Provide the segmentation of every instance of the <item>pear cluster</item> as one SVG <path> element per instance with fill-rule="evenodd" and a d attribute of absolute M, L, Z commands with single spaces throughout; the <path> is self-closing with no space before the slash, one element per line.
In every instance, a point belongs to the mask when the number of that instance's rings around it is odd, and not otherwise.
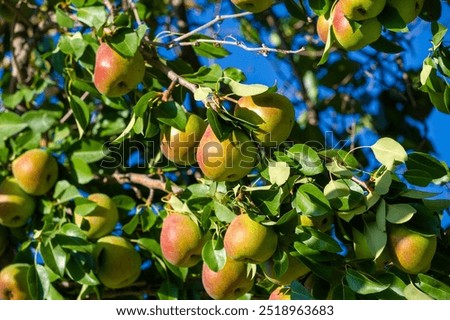
<path fill-rule="evenodd" d="M 377 17 L 385 10 L 390 10 L 398 13 L 398 17 L 406 24 L 410 23 L 418 17 L 423 7 L 424 0 L 338 0 L 333 6 L 329 14 L 319 16 L 317 20 L 317 32 L 320 39 L 326 43 L 331 31 L 338 46 L 348 51 L 358 50 L 378 40 L 381 35 L 382 29 L 382 24 Z"/>

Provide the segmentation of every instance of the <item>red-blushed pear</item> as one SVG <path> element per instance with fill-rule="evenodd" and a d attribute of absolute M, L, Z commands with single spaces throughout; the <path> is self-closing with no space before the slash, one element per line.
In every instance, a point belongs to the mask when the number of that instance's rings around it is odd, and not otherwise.
<path fill-rule="evenodd" d="M 333 216 L 328 214 L 324 215 L 311 217 L 312 216 L 308 216 L 301 214 L 303 215 L 299 215 L 299 225 L 303 226 L 312 227 L 313 227 L 323 232 L 325 232 L 329 231 L 332 227 L 334 220 Z"/>
<path fill-rule="evenodd" d="M 24 226 L 35 210 L 35 199 L 24 191 L 22 189 L 15 178 L 11 177 L 7 177 L 0 183 L 0 225 L 12 228 Z"/>
<path fill-rule="evenodd" d="M 145 61 L 138 49 L 133 57 L 124 57 L 117 52 L 106 43 L 102 42 L 99 47 L 96 56 L 93 80 L 95 86 L 100 93 L 108 97 L 119 97 L 126 94 L 135 88 L 143 80 L 145 73 Z"/>
<path fill-rule="evenodd" d="M 250 276 L 247 269 L 247 264 L 228 258 L 223 268 L 216 272 L 211 270 L 206 263 L 203 263 L 202 276 L 202 280 L 203 286 L 207 294 L 212 298 L 216 300 L 234 300 L 244 295 L 252 288 L 254 281 Z"/>
<path fill-rule="evenodd" d="M 12 162 L 12 172 L 20 187 L 28 194 L 38 196 L 45 194 L 54 186 L 58 178 L 58 165 L 55 158 L 46 151 L 41 149 L 31 149 L 22 154 Z"/>
<path fill-rule="evenodd" d="M 134 283 L 140 275 L 141 271 L 141 263 L 142 263 L 140 255 L 128 240 L 119 236 L 110 235 L 100 238 L 96 243 L 93 254 L 96 262 L 96 274 L 103 285 L 109 288 L 115 289 L 127 287 Z"/>
<path fill-rule="evenodd" d="M 20 263 L 15 263 L 7 266 L 3 268 L 0 272 L 0 300 L 28 300 L 32 298 L 30 293 L 28 287 L 27 273 L 30 268 L 30 264 Z"/>
<path fill-rule="evenodd" d="M 273 290 L 269 297 L 269 300 L 291 300 L 291 289 L 287 287 L 282 286 L 278 286 L 274 291 Z"/>
<path fill-rule="evenodd" d="M 333 23 L 332 21 L 333 32 L 337 42 L 342 48 L 349 51 L 362 49 L 364 47 L 376 41 L 381 35 L 382 26 L 376 17 L 361 22 L 359 26 L 353 25 L 350 22 L 345 16 L 342 10 L 341 2 L 338 2 L 333 11 Z"/>
<path fill-rule="evenodd" d="M 263 146 L 275 146 L 285 141 L 289 136 L 294 125 L 295 117 L 294 107 L 289 99 L 282 95 L 277 93 L 266 92 L 258 95 L 241 97 L 235 107 L 234 114 L 237 117 L 258 126 L 256 130 L 252 132 L 253 139 Z"/>
<path fill-rule="evenodd" d="M 418 16 L 422 10 L 425 0 L 387 0 L 386 3 L 389 6 L 395 8 L 398 12 L 403 21 L 407 24 L 415 20 Z"/>
<path fill-rule="evenodd" d="M 430 269 L 431 263 L 436 251 L 437 245 L 437 238 L 435 235 L 429 236 L 425 236 L 409 229 L 403 225 L 391 225 L 388 231 L 388 253 L 394 264 L 397 268 L 409 274 L 425 273 Z"/>
<path fill-rule="evenodd" d="M 258 153 L 257 147 L 250 137 L 241 130 L 237 129 L 233 130 L 229 136 L 222 141 L 218 139 L 210 125 L 208 125 L 200 141 L 197 151 L 197 159 L 198 165 L 205 176 L 209 179 L 217 181 L 236 181 L 246 176 L 255 166 L 257 161 Z"/>
<path fill-rule="evenodd" d="M 258 13 L 268 9 L 269 8 L 274 4 L 274 0 L 231 0 L 232 3 L 237 7 L 242 10 L 244 10 L 255 13 Z"/>
<path fill-rule="evenodd" d="M 250 218 L 248 214 L 240 214 L 233 219 L 225 232 L 224 241 L 224 246 L 227 256 L 235 260 L 250 263 L 261 263 L 267 261 L 273 254 L 277 248 L 278 242 L 278 237 L 274 230 L 257 222 Z"/>
<path fill-rule="evenodd" d="M 275 284 L 280 285 L 290 285 L 292 281 L 296 280 L 308 274 L 311 270 L 302 262 L 297 258 L 289 254 L 288 255 L 288 268 L 284 273 L 280 275 L 276 275 L 274 268 L 274 260 L 270 259 L 260 265 L 264 274 L 268 280 Z"/>
<path fill-rule="evenodd" d="M 191 267 L 197 264 L 201 258 L 201 252 L 206 239 L 206 237 L 202 235 L 200 228 L 187 214 L 177 213 L 170 213 L 164 220 L 162 226 L 160 237 L 160 242 L 162 253 L 165 259 L 175 266 L 182 267 Z"/>
<path fill-rule="evenodd" d="M 101 193 L 95 193 L 88 196 L 88 200 L 90 200 L 97 204 L 97 207 L 92 212 L 85 216 L 75 214 L 74 217 L 75 222 L 81 229 L 86 231 L 87 237 L 90 239 L 97 239 L 111 233 L 119 220 L 119 215 L 117 207 L 113 200 L 108 195 Z"/>
<path fill-rule="evenodd" d="M 183 165 L 193 165 L 196 161 L 196 151 L 201 138 L 207 126 L 204 120 L 197 115 L 191 113 L 187 113 L 187 121 L 184 132 L 166 125 L 161 129 L 160 138 L 161 143 L 160 144 L 161 151 L 165 157 L 176 164 Z"/>
<path fill-rule="evenodd" d="M 322 42 L 326 43 L 328 38 L 328 36 L 330 29 L 331 19 L 327 19 L 325 15 L 320 15 L 317 20 L 316 25 L 316 27 L 317 33 Z"/>
<path fill-rule="evenodd" d="M 360 21 L 365 20 L 376 17 L 381 13 L 384 8 L 386 4 L 386 0 L 338 0 L 341 4 L 343 13 L 348 19 L 353 20 Z"/>

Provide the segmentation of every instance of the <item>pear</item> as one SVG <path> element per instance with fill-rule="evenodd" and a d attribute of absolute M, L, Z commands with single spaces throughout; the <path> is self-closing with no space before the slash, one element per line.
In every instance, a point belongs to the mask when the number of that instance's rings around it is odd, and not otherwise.
<path fill-rule="evenodd" d="M 258 13 L 263 11 L 269 8 L 274 4 L 274 0 L 231 0 L 231 1 L 234 5 L 240 9 L 255 13 Z"/>
<path fill-rule="evenodd" d="M 430 269 L 431 263 L 436 251 L 437 245 L 437 238 L 435 235 L 431 236 L 425 236 L 415 232 L 402 225 L 391 225 L 388 231 L 388 252 L 395 266 L 406 273 L 411 274 L 425 273 Z"/>
<path fill-rule="evenodd" d="M 2 182 L 0 185 L 0 225 L 13 228 L 24 226 L 35 211 L 35 202 L 34 198 L 22 190 L 15 178 L 7 177 Z"/>
<path fill-rule="evenodd" d="M 14 160 L 12 164 L 12 172 L 21 188 L 26 192 L 31 195 L 39 196 L 47 193 L 55 184 L 58 178 L 58 165 L 54 157 L 50 155 L 47 151 L 40 149 L 33 149 L 27 151 Z"/>
<path fill-rule="evenodd" d="M 382 24 L 375 18 L 362 21 L 360 26 L 353 26 L 345 16 L 342 10 L 342 5 L 340 1 L 336 5 L 333 12 L 333 18 L 332 27 L 337 43 L 344 49 L 349 51 L 358 50 L 376 41 L 381 36 Z"/>
<path fill-rule="evenodd" d="M 331 19 L 327 19 L 325 15 L 320 15 L 317 20 L 316 25 L 317 34 L 323 43 L 326 43 L 328 38 L 330 29 Z"/>
<path fill-rule="evenodd" d="M 188 215 L 180 213 L 172 213 L 165 218 L 163 222 L 160 237 L 160 242 L 162 253 L 165 259 L 175 266 L 182 267 L 191 267 L 197 264 L 201 258 L 201 253 L 205 239 L 202 235 L 200 228 Z"/>
<path fill-rule="evenodd" d="M 0 256 L 2 256 L 4 252 L 5 252 L 9 242 L 8 235 L 8 229 L 0 225 Z"/>
<path fill-rule="evenodd" d="M 252 132 L 253 138 L 263 146 L 275 146 L 280 144 L 286 140 L 289 136 L 293 127 L 295 119 L 295 114 L 293 106 L 289 99 L 282 95 L 277 93 L 266 92 L 258 95 L 241 97 L 238 101 L 234 111 L 234 115 L 239 118 L 258 126 L 258 129 Z"/>
<path fill-rule="evenodd" d="M 212 298 L 216 300 L 229 300 L 236 299 L 248 292 L 252 288 L 254 281 L 249 275 L 247 268 L 247 264 L 228 258 L 223 268 L 216 272 L 212 271 L 207 265 L 206 263 L 203 263 L 202 276 L 202 283 L 207 294 Z"/>
<path fill-rule="evenodd" d="M 229 137 L 221 142 L 214 133 L 210 125 L 208 125 L 200 141 L 197 153 L 197 161 L 200 168 L 204 175 L 211 180 L 220 181 L 237 181 L 244 177 L 255 167 L 258 155 L 258 151 L 254 142 L 242 131 L 238 129 L 233 130 Z"/>
<path fill-rule="evenodd" d="M 360 21 L 365 20 L 376 17 L 381 13 L 384 8 L 386 4 L 386 0 L 338 0 L 341 4 L 343 13 L 348 19 L 353 20 Z"/>
<path fill-rule="evenodd" d="M 262 263 L 269 259 L 273 254 L 277 248 L 278 242 L 278 237 L 274 230 L 257 222 L 250 218 L 248 214 L 240 214 L 232 220 L 225 233 L 224 240 L 224 246 L 227 256 L 235 260 L 250 263 Z"/>
<path fill-rule="evenodd" d="M 288 255 L 288 268 L 284 273 L 280 275 L 276 275 L 274 268 L 274 262 L 270 259 L 263 263 L 261 267 L 265 276 L 269 280 L 273 283 L 279 285 L 290 285 L 292 281 L 296 280 L 308 274 L 311 270 L 302 262 L 297 258 L 289 254 Z"/>
<path fill-rule="evenodd" d="M 30 268 L 30 264 L 20 263 L 15 263 L 7 266 L 0 271 L 0 300 L 27 300 L 31 299 L 31 295 L 29 291 L 28 286 L 27 273 Z"/>
<path fill-rule="evenodd" d="M 196 115 L 191 113 L 187 113 L 187 121 L 184 132 L 166 125 L 161 129 L 160 138 L 161 142 L 160 147 L 162 152 L 167 159 L 179 165 L 193 165 L 196 161 L 196 151 L 201 138 L 207 126 L 203 119 Z"/>
<path fill-rule="evenodd" d="M 395 8 L 398 12 L 403 21 L 407 24 L 415 20 L 418 16 L 422 10 L 425 0 L 387 0 L 385 5 Z"/>
<path fill-rule="evenodd" d="M 270 293 L 269 300 L 291 300 L 291 292 L 290 294 L 291 289 L 287 287 L 282 286 L 278 286 L 271 294 Z"/>
<path fill-rule="evenodd" d="M 303 215 L 299 215 L 299 225 L 311 227 L 313 227 L 322 232 L 326 232 L 330 230 L 332 227 L 334 220 L 333 216 L 326 214 L 328 215 L 314 216 L 314 217 Z"/>
<path fill-rule="evenodd" d="M 96 53 L 93 81 L 95 86 L 100 93 L 108 97 L 119 97 L 126 94 L 132 90 L 143 80 L 145 73 L 145 61 L 138 49 L 133 57 L 123 57 L 106 43 L 102 42 L 99 47 Z"/>
<path fill-rule="evenodd" d="M 110 235 L 100 238 L 96 243 L 93 254 L 96 262 L 96 274 L 103 285 L 111 289 L 123 288 L 131 285 L 137 280 L 141 272 L 141 259 L 140 255 L 129 241 L 123 237 Z"/>
<path fill-rule="evenodd" d="M 90 239 L 97 239 L 110 233 L 113 231 L 119 219 L 119 215 L 118 210 L 113 200 L 108 195 L 101 193 L 95 193 L 88 196 L 88 200 L 90 200 L 97 204 L 97 207 L 92 212 L 85 216 L 75 214 L 74 217 L 75 222 L 81 229 L 86 231 L 87 237 Z"/>

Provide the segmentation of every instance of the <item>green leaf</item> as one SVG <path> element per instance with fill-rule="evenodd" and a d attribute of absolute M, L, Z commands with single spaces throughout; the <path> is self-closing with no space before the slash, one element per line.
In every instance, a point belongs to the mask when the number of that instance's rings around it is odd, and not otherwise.
<path fill-rule="evenodd" d="M 311 227 L 302 227 L 303 232 L 299 232 L 297 235 L 297 239 L 310 248 L 319 251 L 324 251 L 332 253 L 337 253 L 343 250 L 342 249 L 335 239 L 329 235 L 319 231 L 315 228 Z"/>
<path fill-rule="evenodd" d="M 45 265 L 58 275 L 63 278 L 66 266 L 68 259 L 68 254 L 62 249 L 60 245 L 55 245 L 52 241 L 48 241 L 46 244 L 42 243 L 40 247 L 40 252 L 44 261 Z"/>
<path fill-rule="evenodd" d="M 273 216 L 277 216 L 280 212 L 280 206 L 284 196 L 282 188 L 274 187 L 267 190 L 256 190 L 251 192 L 251 198 L 255 205 L 262 213 Z"/>
<path fill-rule="evenodd" d="M 269 88 L 268 86 L 260 84 L 256 84 L 248 85 L 237 82 L 232 79 L 229 79 L 229 83 L 228 84 L 232 92 L 239 96 L 243 97 L 244 96 L 252 96 L 260 94 L 266 92 Z"/>
<path fill-rule="evenodd" d="M 71 164 L 73 171 L 74 174 L 78 183 L 82 185 L 85 184 L 89 183 L 94 177 L 94 175 L 89 165 L 84 161 L 79 158 L 72 158 L 71 160 Z"/>
<path fill-rule="evenodd" d="M 153 108 L 154 115 L 158 121 L 175 128 L 184 132 L 187 121 L 187 117 L 185 112 L 181 105 L 180 105 L 174 101 L 170 101 L 168 102 L 164 102 Z"/>
<path fill-rule="evenodd" d="M 419 290 L 414 284 L 411 283 L 407 285 L 404 290 L 403 293 L 406 299 L 411 300 L 433 300 L 430 296 Z"/>
<path fill-rule="evenodd" d="M 75 254 L 77 255 L 72 254 L 67 265 L 66 271 L 68 276 L 75 281 L 82 285 L 95 286 L 100 284 L 92 269 L 94 268 L 92 261 L 88 261 L 91 255 L 83 254 Z"/>
<path fill-rule="evenodd" d="M 304 287 L 300 282 L 296 281 L 295 281 L 291 283 L 291 300 L 314 300 L 314 298 L 311 294 L 309 290 Z"/>
<path fill-rule="evenodd" d="M 293 207 L 303 214 L 309 216 L 319 216 L 324 215 L 332 211 L 329 202 L 321 190 L 317 187 L 310 183 L 301 185 L 297 191 L 293 204 Z"/>
<path fill-rule="evenodd" d="M 140 217 L 139 214 L 135 214 L 129 222 L 124 225 L 123 224 L 122 230 L 129 235 L 130 235 L 135 231 L 138 226 L 140 221 Z"/>
<path fill-rule="evenodd" d="M 408 30 L 407 25 L 402 18 L 399 13 L 397 9 L 391 6 L 387 5 L 386 5 L 382 12 L 377 16 L 378 19 L 385 28 L 395 32 L 404 32 Z"/>
<path fill-rule="evenodd" d="M 330 11 L 333 1 L 331 0 L 310 0 L 308 2 L 311 8 L 317 16 L 322 15 L 323 15 Z"/>
<path fill-rule="evenodd" d="M 109 45 L 122 56 L 129 58 L 133 57 L 138 49 L 140 44 L 140 40 L 137 33 L 131 28 L 119 28 L 108 41 Z"/>
<path fill-rule="evenodd" d="M 134 114 L 138 117 L 143 117 L 145 112 L 148 108 L 148 107 L 152 105 L 152 100 L 157 96 L 157 92 L 151 91 L 143 95 L 134 106 Z"/>
<path fill-rule="evenodd" d="M 442 12 L 442 8 L 441 1 L 439 0 L 427 0 L 426 2 L 425 0 L 421 11 L 419 15 L 420 18 L 426 21 L 432 22 L 440 19 Z"/>
<path fill-rule="evenodd" d="M 349 287 L 356 293 L 364 295 L 382 292 L 388 288 L 390 284 L 384 284 L 374 280 L 368 278 L 367 276 L 360 272 L 349 268 L 350 269 L 346 269 L 345 278 Z"/>
<path fill-rule="evenodd" d="M 384 195 L 388 193 L 391 185 L 392 181 L 391 171 L 387 170 L 386 170 L 379 176 L 375 177 L 375 191 L 380 195 Z"/>
<path fill-rule="evenodd" d="M 419 152 L 414 152 L 409 154 L 406 163 L 408 170 L 419 170 L 425 172 L 427 172 L 429 176 L 433 179 L 437 179 L 442 177 L 446 175 L 447 171 L 440 161 L 428 154 Z"/>
<path fill-rule="evenodd" d="M 104 149 L 104 145 L 100 142 L 96 140 L 90 139 L 84 139 L 74 145 L 74 150 L 71 156 L 72 160 L 76 159 L 81 160 L 87 163 L 93 163 L 103 159 L 106 155 L 106 151 Z"/>
<path fill-rule="evenodd" d="M 58 7 L 55 7 L 56 19 L 58 25 L 65 28 L 72 28 L 74 25 L 74 20 L 70 18 L 70 17 L 66 12 L 62 10 Z"/>
<path fill-rule="evenodd" d="M 0 115 L 0 135 L 1 139 L 5 140 L 12 136 L 13 136 L 18 133 L 25 129 L 28 125 L 22 121 L 21 117 L 15 113 L 11 112 L 1 112 Z"/>
<path fill-rule="evenodd" d="M 296 1 L 292 0 L 286 0 L 285 3 L 286 8 L 291 16 L 298 19 L 302 21 L 306 21 L 307 20 L 307 16 L 305 10 L 302 5 L 296 3 Z"/>
<path fill-rule="evenodd" d="M 81 33 L 82 32 L 77 32 L 71 35 L 62 35 L 58 43 L 58 45 L 61 51 L 67 55 L 73 55 L 76 60 L 80 59 L 84 53 L 86 48 L 88 45 L 84 39 Z"/>
<path fill-rule="evenodd" d="M 428 275 L 424 274 L 418 274 L 417 279 L 416 286 L 421 290 L 433 298 L 437 300 L 450 300 L 450 286 Z"/>
<path fill-rule="evenodd" d="M 390 138 L 385 137 L 380 139 L 374 144 L 370 147 L 374 154 L 376 159 L 382 164 L 386 166 L 390 171 L 393 167 L 396 163 L 402 163 L 406 161 L 408 157 L 407 153 L 404 149 L 399 143 L 394 140 Z"/>
<path fill-rule="evenodd" d="M 48 112 L 41 110 L 31 110 L 22 115 L 22 119 L 29 124 L 28 125 L 34 133 L 42 133 L 47 131 L 56 123 L 56 119 Z"/>
<path fill-rule="evenodd" d="M 236 215 L 233 211 L 223 204 L 216 200 L 214 200 L 214 208 L 215 216 L 221 221 L 226 223 L 230 223 L 236 216 Z"/>
<path fill-rule="evenodd" d="M 90 111 L 88 106 L 83 100 L 76 96 L 72 95 L 68 97 L 68 99 L 76 121 L 79 133 L 79 137 L 81 138 L 84 134 L 85 129 L 86 129 L 89 124 L 90 116 Z"/>
<path fill-rule="evenodd" d="M 432 181 L 433 179 L 430 173 L 426 171 L 424 171 L 417 169 L 410 169 L 403 173 L 405 179 L 410 183 L 414 185 L 425 187 L 429 185 Z"/>
<path fill-rule="evenodd" d="M 194 51 L 200 56 L 208 58 L 215 58 L 215 59 L 229 56 L 231 53 L 227 49 L 223 48 L 220 44 L 203 42 L 199 41 L 195 46 L 193 46 Z M 203 36 L 200 38 L 208 38 L 208 37 Z M 210 40 L 214 40 L 212 39 L 209 38 Z"/>
<path fill-rule="evenodd" d="M 431 30 L 433 35 L 432 40 L 432 42 L 435 48 L 441 45 L 442 41 L 443 41 L 448 29 L 447 27 L 438 22 L 433 22 L 431 25 Z"/>
<path fill-rule="evenodd" d="M 223 268 L 226 262 L 227 256 L 226 258 L 226 253 L 221 240 L 208 240 L 204 245 L 202 249 L 202 259 L 206 264 L 212 271 L 217 272 Z"/>
<path fill-rule="evenodd" d="M 58 199 L 58 203 L 62 204 L 69 201 L 75 199 L 73 198 L 81 197 L 80 193 L 77 188 L 69 183 L 69 182 L 65 180 L 61 180 L 57 182 L 55 186 L 53 195 L 53 199 Z"/>
<path fill-rule="evenodd" d="M 397 224 L 402 224 L 410 220 L 417 211 L 415 208 L 408 204 L 402 203 L 398 203 L 400 204 L 387 204 L 387 207 L 386 220 L 392 223 Z"/>
<path fill-rule="evenodd" d="M 322 162 L 317 152 L 313 149 L 305 144 L 296 144 L 287 151 L 287 156 L 293 159 L 298 162 L 301 166 L 300 170 L 304 175 L 309 176 L 316 175 L 322 173 L 324 169 Z"/>
<path fill-rule="evenodd" d="M 391 54 L 400 53 L 404 51 L 404 48 L 398 44 L 394 42 L 389 40 L 385 37 L 384 36 L 380 36 L 376 41 L 371 43 L 370 46 L 376 50 L 380 52 L 390 53 Z"/>
<path fill-rule="evenodd" d="M 75 205 L 74 214 L 82 216 L 86 216 L 93 212 L 97 207 L 98 205 L 94 202 L 86 198 L 76 198 L 75 201 Z"/>
<path fill-rule="evenodd" d="M 289 165 L 285 162 L 278 162 L 270 161 L 268 169 L 270 181 L 272 184 L 276 184 L 279 186 L 283 185 L 288 179 L 290 175 L 290 169 Z"/>
<path fill-rule="evenodd" d="M 372 255 L 375 259 L 379 257 L 383 251 L 387 243 L 387 236 L 386 232 L 381 230 L 378 226 L 376 221 L 368 222 L 366 223 L 364 219 L 364 234 L 366 238 L 369 249 Z"/>
<path fill-rule="evenodd" d="M 219 140 L 220 141 L 227 139 L 232 131 L 233 127 L 229 125 L 220 117 L 219 116 L 216 111 L 215 111 L 210 108 L 208 108 L 206 112 L 207 118 L 212 130 L 216 136 Z"/>
<path fill-rule="evenodd" d="M 197 101 L 202 101 L 204 100 L 213 92 L 211 88 L 207 87 L 201 87 L 201 86 L 197 88 L 194 93 L 194 99 Z"/>
<path fill-rule="evenodd" d="M 123 131 L 117 138 L 112 141 L 112 143 L 121 143 L 131 131 L 133 129 L 136 122 L 136 115 L 137 114 L 133 113 L 131 118 L 127 126 Z"/>
<path fill-rule="evenodd" d="M 44 266 L 37 264 L 31 266 L 27 273 L 28 287 L 31 295 L 34 300 L 42 300 L 46 298 L 49 292 L 51 285 L 48 273 Z"/>
<path fill-rule="evenodd" d="M 98 30 L 104 25 L 107 19 L 107 16 L 106 11 L 104 6 L 90 6 L 86 7 L 83 7 L 78 9 L 77 14 L 77 19 L 81 22 L 91 27 L 93 27 Z"/>
<path fill-rule="evenodd" d="M 162 253 L 160 245 L 155 239 L 149 238 L 139 238 L 136 242 L 139 246 L 140 247 L 148 251 L 149 252 L 154 254 L 160 257 L 162 257 Z"/>

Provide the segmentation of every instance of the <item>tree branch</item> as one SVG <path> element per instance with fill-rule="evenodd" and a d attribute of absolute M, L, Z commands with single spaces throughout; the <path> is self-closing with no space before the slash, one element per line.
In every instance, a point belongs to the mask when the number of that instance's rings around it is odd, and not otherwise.
<path fill-rule="evenodd" d="M 162 180 L 150 178 L 149 176 L 145 174 L 131 173 L 127 173 L 123 174 L 116 171 L 111 177 L 121 184 L 129 183 L 133 184 L 137 184 L 145 187 L 151 190 L 160 190 L 169 193 L 179 194 L 183 192 L 182 188 L 174 184 L 171 184 L 171 189 L 173 190 L 168 190 L 166 186 L 166 182 Z"/>

